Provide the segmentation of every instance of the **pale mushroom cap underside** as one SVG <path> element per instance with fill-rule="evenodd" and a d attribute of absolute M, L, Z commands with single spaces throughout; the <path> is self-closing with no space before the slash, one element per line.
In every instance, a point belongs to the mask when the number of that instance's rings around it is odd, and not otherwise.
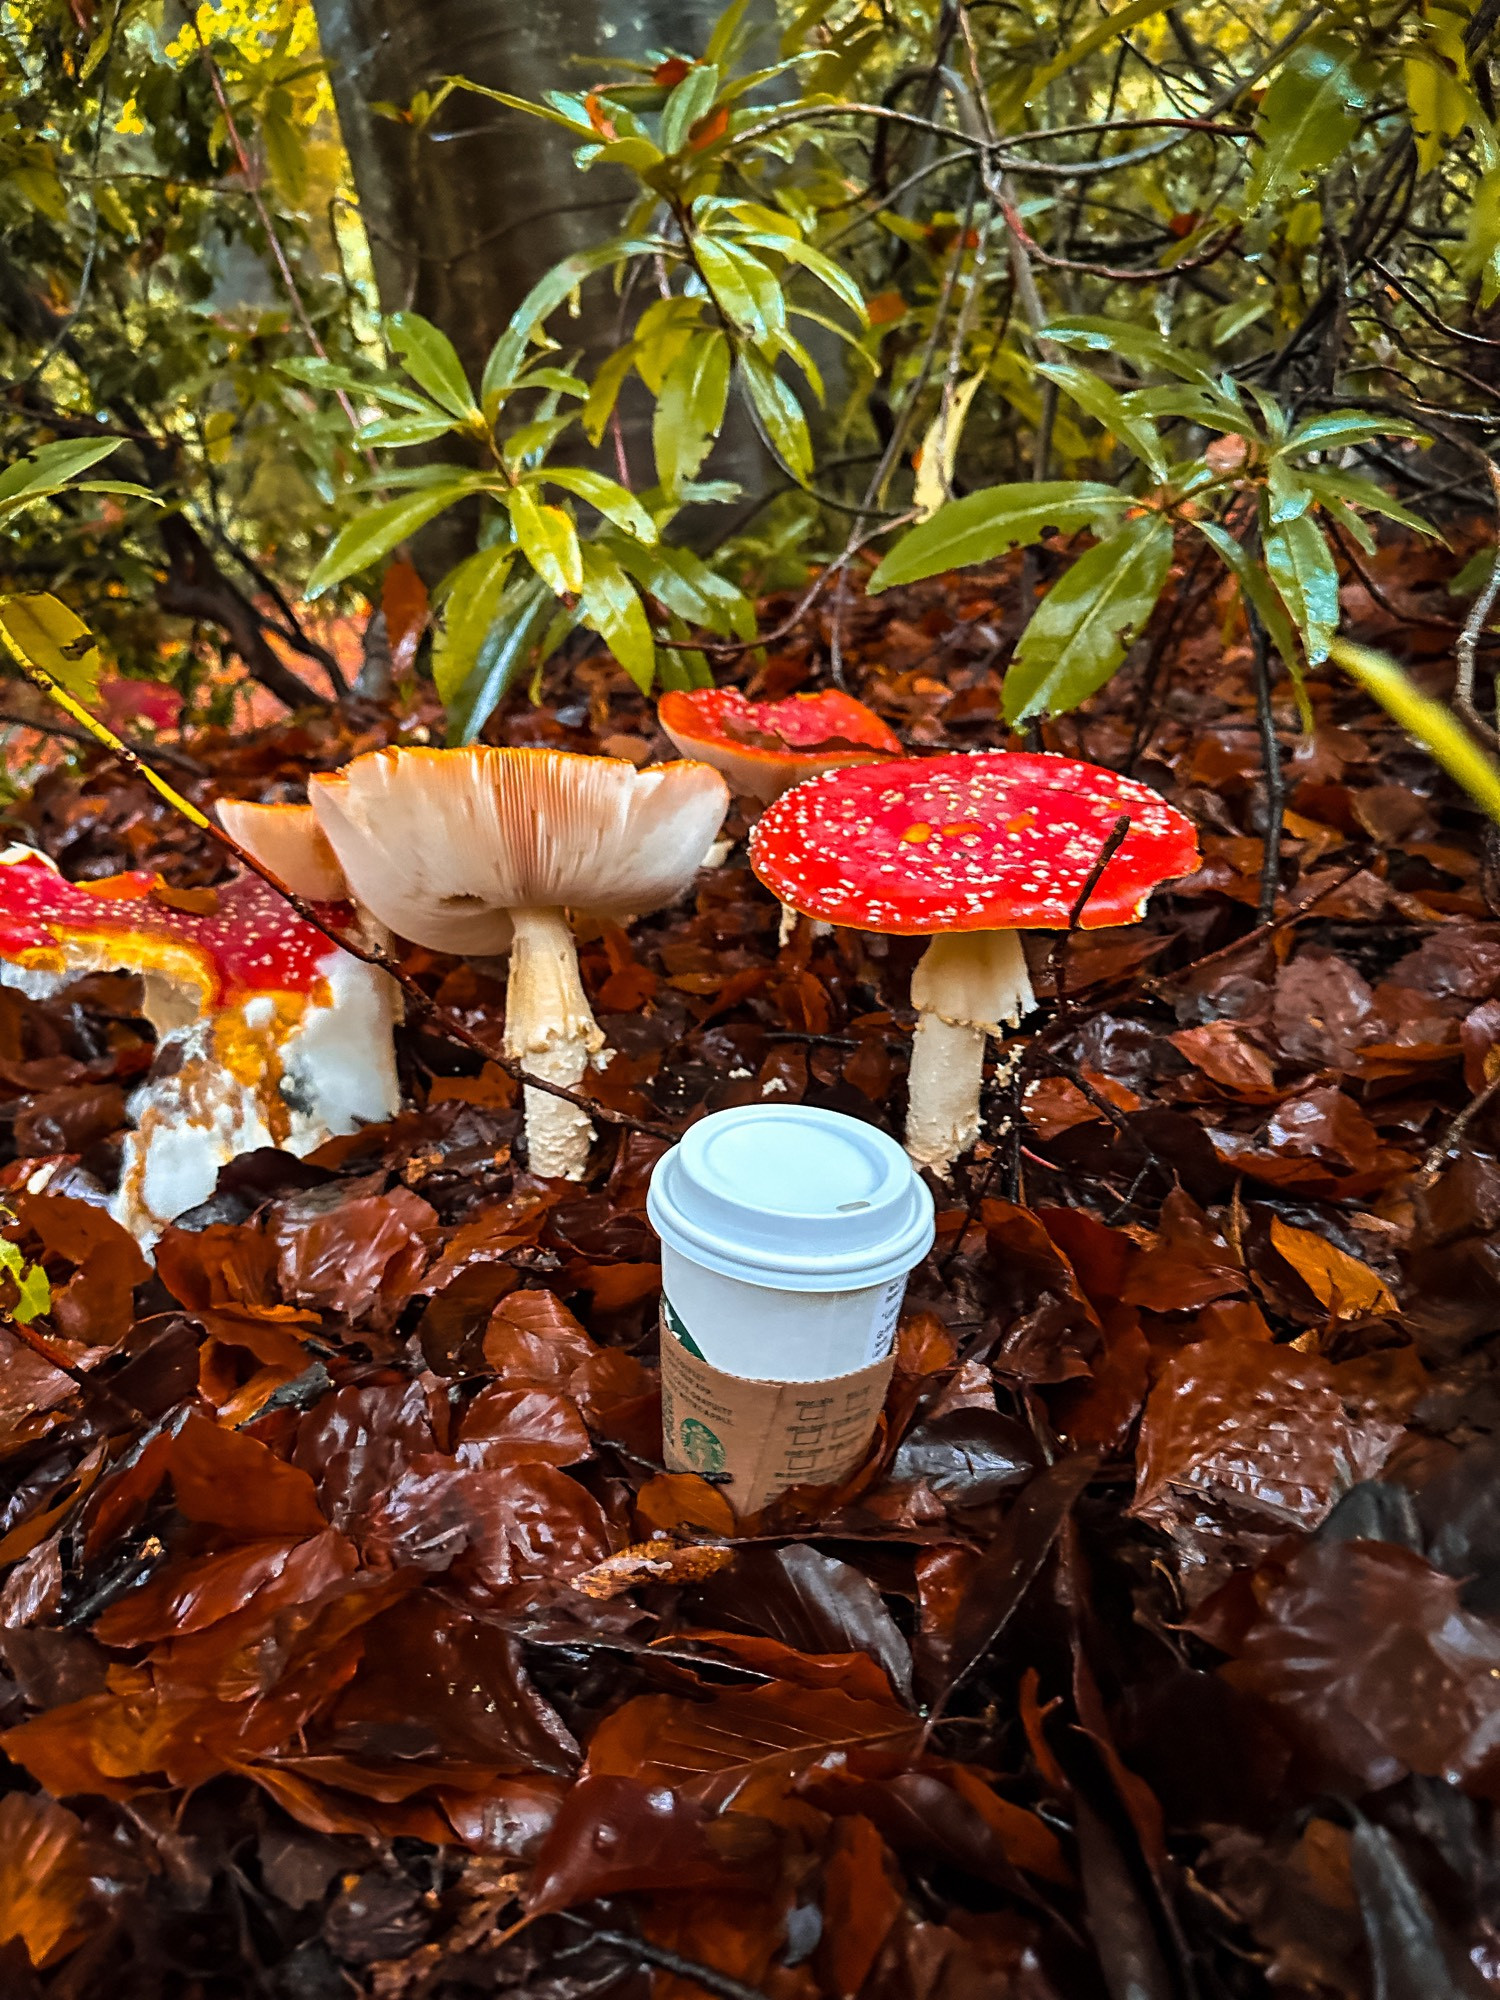
<path fill-rule="evenodd" d="M 348 888 L 340 865 L 310 806 L 303 804 L 261 803 L 226 798 L 216 802 L 215 810 L 222 826 L 235 842 L 300 897 L 313 901 L 347 901 Z"/>
<path fill-rule="evenodd" d="M 672 901 L 687 889 L 726 813 L 730 795 L 722 777 L 705 764 L 683 761 L 638 770 L 627 761 L 546 750 L 481 747 L 455 751 L 408 749 L 367 753 L 337 773 L 312 778 L 309 799 L 356 898 L 397 935 L 430 949 L 473 956 L 504 950 L 510 938 L 510 909 L 566 906 L 608 916 L 638 915 Z"/>

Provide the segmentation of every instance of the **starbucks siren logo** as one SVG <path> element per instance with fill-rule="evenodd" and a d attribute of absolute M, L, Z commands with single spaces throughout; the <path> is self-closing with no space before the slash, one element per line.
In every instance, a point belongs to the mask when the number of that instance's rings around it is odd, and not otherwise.
<path fill-rule="evenodd" d="M 706 1475 L 719 1473 L 724 1469 L 726 1458 L 724 1446 L 716 1433 L 698 1419 L 688 1418 L 682 1422 L 680 1433 L 680 1447 L 684 1457 L 699 1474 Z"/>

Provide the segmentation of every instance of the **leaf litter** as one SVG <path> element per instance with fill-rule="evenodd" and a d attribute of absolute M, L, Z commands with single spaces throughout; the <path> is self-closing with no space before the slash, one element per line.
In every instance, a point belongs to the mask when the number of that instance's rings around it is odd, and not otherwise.
<path fill-rule="evenodd" d="M 1500 1123 L 1483 1107 L 1449 1151 L 1452 1123 L 1500 1069 L 1500 922 L 1483 897 L 1476 816 L 1353 689 L 1313 677 L 1314 735 L 1281 718 L 1288 801 L 1276 922 L 1255 924 L 1266 824 L 1248 651 L 1204 617 L 1161 704 L 1129 673 L 1046 733 L 1047 746 L 1143 776 L 1197 819 L 1205 861 L 1133 930 L 1069 939 L 1059 985 L 1043 941 L 1020 1081 L 994 1090 L 985 1140 L 940 1196 L 937 1246 L 910 1286 L 888 1406 L 868 1460 L 840 1491 L 801 1491 L 743 1522 L 711 1483 L 662 1469 L 653 1322 L 660 1273 L 644 1193 L 666 1127 L 733 1103 L 810 1101 L 899 1130 L 909 1023 L 907 941 L 799 928 L 786 944 L 738 845 L 676 910 L 581 937 L 581 969 L 612 1054 L 593 1088 L 636 1126 L 608 1128 L 579 1187 L 528 1175 L 515 1085 L 426 1016 L 400 1030 L 401 1114 L 307 1158 L 245 1156 L 146 1259 L 107 1215 L 129 1093 L 153 1060 L 133 981 L 96 973 L 48 1002 L 0 988 L 0 1184 L 7 1237 L 49 1277 L 52 1309 L 29 1327 L 0 1323 L 0 1979 L 8 1996 L 417 1997 L 758 1994 L 769 2000 L 1229 2000 L 1500 1993 Z M 1002 745 L 995 635 L 1017 581 L 1014 563 L 846 606 L 843 654 L 855 686 L 915 751 Z M 188 892 L 222 876 L 221 855 L 117 768 L 95 761 L 47 776 L 8 824 L 78 879 L 147 866 Z M 420 695 L 194 744 L 202 797 L 297 798 L 309 771 L 439 726 Z M 508 740 L 644 757 L 661 748 L 650 711 L 607 660 L 585 660 L 502 726 Z M 483 969 L 413 951 L 410 964 L 444 1010 L 499 1045 L 504 989 Z M 757 699 L 819 685 L 827 637 L 814 623 L 755 672 Z"/>

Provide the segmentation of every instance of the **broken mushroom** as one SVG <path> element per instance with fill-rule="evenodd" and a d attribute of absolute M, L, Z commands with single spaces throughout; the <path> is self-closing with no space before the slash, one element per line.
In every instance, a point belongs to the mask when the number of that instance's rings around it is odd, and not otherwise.
<path fill-rule="evenodd" d="M 829 770 L 901 755 L 901 742 L 874 712 L 851 696 L 835 690 L 793 696 L 780 701 L 753 703 L 735 688 L 664 692 L 657 703 L 659 725 L 682 755 L 709 763 L 725 777 L 735 795 L 751 796 L 767 806 L 790 787 Z"/>
<path fill-rule="evenodd" d="M 682 755 L 700 758 L 722 773 L 735 795 L 754 798 L 764 807 L 804 780 L 837 769 L 901 756 L 901 742 L 877 714 L 856 699 L 837 690 L 795 695 L 781 701 L 753 703 L 735 688 L 666 692 L 658 700 L 658 722 Z M 797 912 L 783 902 L 780 941 L 785 946 L 795 925 Z M 829 927 L 815 922 L 815 934 Z"/>
<path fill-rule="evenodd" d="M 628 761 L 541 749 L 478 747 L 451 750 L 376 750 L 309 782 L 311 804 L 357 900 L 396 935 L 433 950 L 476 957 L 510 949 L 505 1031 L 505 1053 L 545 1081 L 575 1088 L 604 1043 L 581 984 L 568 909 L 621 919 L 658 909 L 686 891 L 729 807 L 725 781 L 704 763 L 678 762 L 638 770 Z M 594 1132 L 583 1109 L 543 1091 L 525 1089 L 525 1120 L 530 1169 L 541 1176 L 581 1179 Z"/>
<path fill-rule="evenodd" d="M 1197 840 L 1191 823 L 1146 786 L 1099 767 L 1051 754 L 978 752 L 840 770 L 800 785 L 767 810 L 751 833 L 750 858 L 756 874 L 785 905 L 841 926 L 932 939 L 912 977 L 912 1001 L 919 1014 L 910 1070 L 907 1150 L 918 1163 L 943 1174 L 978 1136 L 985 1039 L 1016 1023 L 1035 1005 L 1018 930 L 1064 928 L 1121 815 L 1130 823 L 1077 918 L 1088 929 L 1139 921 L 1152 888 L 1197 866 Z"/>
<path fill-rule="evenodd" d="M 46 856 L 24 847 L 0 853 L 0 982 L 46 998 L 86 971 L 125 970 L 142 976 L 145 1014 L 160 1037 L 152 1075 L 129 1102 L 134 1128 L 128 1135 L 113 1214 L 148 1244 L 172 1218 L 208 1198 L 221 1166 L 244 1151 L 272 1145 L 302 1156 L 330 1138 L 394 1116 L 399 1100 L 393 1049 L 392 983 L 296 916 L 267 884 L 247 872 L 214 889 L 173 890 L 152 874 L 130 873 L 76 885 L 64 878 Z M 326 913 L 336 923 L 350 913 L 336 903 Z"/>
<path fill-rule="evenodd" d="M 221 824 L 232 840 L 296 894 L 307 901 L 346 901 L 350 896 L 343 872 L 309 804 L 265 803 L 221 797 L 213 807 Z"/>

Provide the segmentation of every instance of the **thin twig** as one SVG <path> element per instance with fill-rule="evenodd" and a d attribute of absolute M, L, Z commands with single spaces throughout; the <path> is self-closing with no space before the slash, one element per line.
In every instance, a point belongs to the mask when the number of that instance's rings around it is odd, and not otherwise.
<path fill-rule="evenodd" d="M 1201 957 L 1196 957 L 1186 964 L 1158 975 L 1151 975 L 1142 981 L 1143 990 L 1154 995 L 1167 986 L 1201 971 L 1267 939 L 1272 935 L 1298 922 L 1364 870 L 1364 862 L 1356 862 L 1298 906 L 1267 922 L 1261 922 L 1243 935 Z"/>
<path fill-rule="evenodd" d="M 1130 814 L 1121 814 L 1115 821 L 1086 877 L 1070 912 L 1066 929 L 1057 936 L 1049 952 L 1048 969 L 1053 981 L 1055 1005 L 1059 1016 L 1067 1011 L 1064 977 L 1069 940 L 1081 924 L 1084 911 L 1110 862 L 1128 835 L 1132 824 Z"/>
<path fill-rule="evenodd" d="M 100 748 L 97 738 L 81 728 L 73 728 L 59 722 L 32 717 L 0 709 L 0 726 L 23 728 L 89 749 Z M 169 745 L 144 746 L 132 743 L 128 745 L 144 764 L 155 760 L 165 764 L 173 764 L 194 778 L 208 777 L 207 769 L 187 753 Z"/>
<path fill-rule="evenodd" d="M 554 1913 L 587 1933 L 589 1942 L 607 1947 L 633 1959 L 638 1963 L 669 1972 L 678 1978 L 689 1981 L 724 2000 L 769 2000 L 763 1990 L 749 1985 L 724 1972 L 629 1934 L 596 1928 L 585 1919 L 566 1910 Z"/>
<path fill-rule="evenodd" d="M 1284 777 L 1271 697 L 1269 636 L 1252 603 L 1245 606 L 1252 639 L 1257 722 L 1261 746 L 1266 797 L 1266 820 L 1257 918 L 1264 924 L 1274 917 L 1279 885 L 1286 796 Z"/>
<path fill-rule="evenodd" d="M 1492 744 L 1496 741 L 1496 729 L 1479 715 L 1474 699 L 1477 649 L 1481 634 L 1500 592 L 1500 545 L 1497 546 L 1488 579 L 1471 608 L 1455 647 L 1457 670 L 1454 704 L 1458 712 Z M 1497 506 L 1500 510 L 1500 474 L 1492 463 L 1486 463 Z"/>
<path fill-rule="evenodd" d="M 1500 1073 L 1496 1074 L 1471 1100 L 1452 1122 L 1443 1136 L 1429 1151 L 1414 1181 L 1415 1187 L 1420 1190 L 1428 1187 L 1437 1179 L 1449 1157 L 1463 1138 L 1469 1127 L 1500 1093 Z"/>

